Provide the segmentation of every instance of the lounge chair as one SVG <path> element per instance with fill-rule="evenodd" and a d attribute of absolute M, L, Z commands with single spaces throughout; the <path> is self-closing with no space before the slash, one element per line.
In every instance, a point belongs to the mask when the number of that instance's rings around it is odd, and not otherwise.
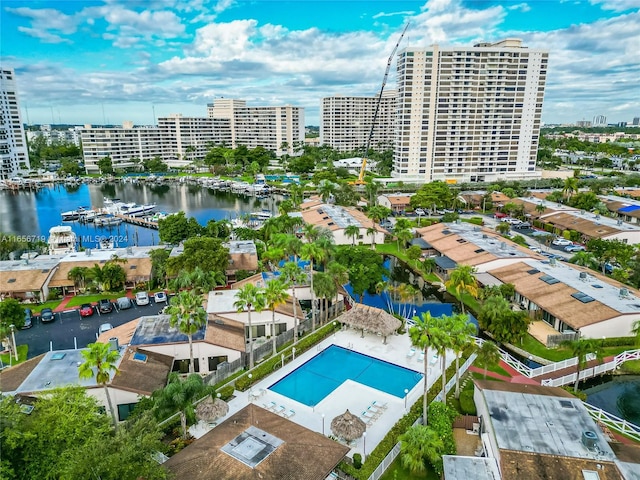
<path fill-rule="evenodd" d="M 424 351 L 421 351 L 417 358 L 417 360 L 420 364 L 421 363 L 424 361 Z"/>
<path fill-rule="evenodd" d="M 263 404 L 266 409 L 272 411 L 274 411 L 277 406 L 277 404 L 273 401 L 271 401 L 271 402 L 267 404 Z"/>
<path fill-rule="evenodd" d="M 373 414 L 374 413 L 368 410 L 367 410 L 362 412 L 361 416 L 373 420 L 377 419 L 377 416 Z"/>
<path fill-rule="evenodd" d="M 439 358 L 439 356 L 437 354 L 433 355 L 433 356 L 430 361 L 430 365 L 434 365 L 438 362 Z"/>
<path fill-rule="evenodd" d="M 414 356 L 416 352 L 416 349 L 412 347 L 411 347 L 408 352 L 406 356 L 409 358 Z"/>
<path fill-rule="evenodd" d="M 373 401 L 372 404 L 374 407 L 382 409 L 387 409 L 388 405 L 386 402 L 383 402 Z"/>
<path fill-rule="evenodd" d="M 374 418 L 377 419 L 382 414 L 382 410 L 378 409 L 377 408 L 373 406 L 369 406 L 367 409 L 367 412 L 371 412 L 372 413 Z"/>
<path fill-rule="evenodd" d="M 373 425 L 374 421 L 374 419 L 369 416 L 367 416 L 361 415 L 361 420 L 363 421 L 369 426 Z"/>
<path fill-rule="evenodd" d="M 282 405 L 278 405 L 274 410 L 275 413 L 280 414 L 281 414 L 286 411 L 286 408 Z"/>
<path fill-rule="evenodd" d="M 295 411 L 291 409 L 290 408 L 287 412 L 283 412 L 282 415 L 286 418 L 290 418 L 294 416 L 295 415 Z"/>

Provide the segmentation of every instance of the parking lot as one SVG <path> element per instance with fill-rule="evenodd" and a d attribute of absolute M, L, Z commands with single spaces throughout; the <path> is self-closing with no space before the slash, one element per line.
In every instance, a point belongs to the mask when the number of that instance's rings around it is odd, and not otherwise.
<path fill-rule="evenodd" d="M 154 315 L 160 312 L 167 304 L 163 303 L 156 304 L 152 298 L 149 305 L 139 306 L 134 303 L 130 309 L 119 310 L 115 304 L 112 312 L 107 314 L 98 312 L 98 308 L 94 308 L 94 315 L 87 317 L 81 317 L 77 308 L 55 313 L 55 318 L 54 322 L 44 323 L 40 322 L 39 317 L 34 317 L 33 326 L 29 329 L 21 330 L 16 333 L 16 343 L 29 345 L 28 359 L 51 350 L 58 350 L 78 348 L 82 348 L 96 340 L 100 324 L 109 323 L 116 327 L 142 316 Z"/>

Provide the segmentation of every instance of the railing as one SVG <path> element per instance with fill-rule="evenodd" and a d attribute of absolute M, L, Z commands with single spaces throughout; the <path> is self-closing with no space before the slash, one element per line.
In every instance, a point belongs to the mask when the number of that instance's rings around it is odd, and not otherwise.
<path fill-rule="evenodd" d="M 591 416 L 595 421 L 604 425 L 608 428 L 616 431 L 640 443 L 640 426 L 635 425 L 621 418 L 607 412 L 597 407 L 595 407 L 585 402 L 582 402 Z"/>
<path fill-rule="evenodd" d="M 533 369 L 530 369 L 529 378 L 540 376 L 567 368 L 574 367 L 578 364 L 577 357 L 572 358 L 568 359 Z"/>
<path fill-rule="evenodd" d="M 397 442 L 387 455 L 379 465 L 372 473 L 367 480 L 379 480 L 387 469 L 399 454 L 401 450 L 401 442 Z M 452 378 L 446 384 L 444 392 L 441 390 L 433 401 L 442 401 L 441 399 L 446 397 L 447 394 L 456 383 L 456 376 L 452 374 Z M 474 352 L 463 364 L 458 371 L 460 376 L 462 376 L 476 359 L 477 356 Z M 421 423 L 422 419 L 420 416 L 413 425 Z"/>
<path fill-rule="evenodd" d="M 615 370 L 624 362 L 632 360 L 640 360 L 640 349 L 624 351 L 608 362 L 592 367 L 585 368 L 580 371 L 579 379 L 582 380 L 589 378 Z M 541 385 L 546 386 L 557 386 L 555 387 L 566 385 L 576 382 L 577 371 L 576 372 L 556 378 L 545 379 L 541 383 Z M 566 362 L 573 361 L 572 366 L 577 366 L 577 358 L 573 358 L 565 361 Z"/>
<path fill-rule="evenodd" d="M 526 365 L 522 364 L 519 360 L 512 356 L 506 351 L 502 349 L 498 348 L 501 358 L 505 363 L 513 368 L 525 376 L 530 377 L 531 373 L 531 368 Z M 475 342 L 478 347 L 481 347 L 485 340 L 476 336 Z"/>

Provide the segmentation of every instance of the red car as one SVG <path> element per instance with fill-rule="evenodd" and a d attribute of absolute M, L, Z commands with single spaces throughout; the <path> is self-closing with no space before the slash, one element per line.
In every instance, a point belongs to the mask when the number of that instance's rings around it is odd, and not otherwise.
<path fill-rule="evenodd" d="M 94 307 L 90 304 L 82 304 L 80 308 L 80 315 L 83 317 L 88 317 L 93 315 L 94 311 Z"/>

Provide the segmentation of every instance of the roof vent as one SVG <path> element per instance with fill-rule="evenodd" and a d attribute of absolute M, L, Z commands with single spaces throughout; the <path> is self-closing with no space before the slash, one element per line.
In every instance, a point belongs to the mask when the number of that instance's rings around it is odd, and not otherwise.
<path fill-rule="evenodd" d="M 587 273 L 585 272 L 580 272 L 579 275 L 579 279 L 582 281 L 586 281 L 587 279 Z"/>
<path fill-rule="evenodd" d="M 592 431 L 584 431 L 583 430 L 581 439 L 582 443 L 586 448 L 590 450 L 594 450 L 596 448 L 598 439 L 596 433 Z"/>
<path fill-rule="evenodd" d="M 108 341 L 109 341 L 109 350 L 112 351 L 118 351 L 119 349 L 119 341 L 117 337 L 110 337 Z"/>
<path fill-rule="evenodd" d="M 131 247 L 129 245 L 126 249 L 126 252 L 128 255 L 132 255 L 133 253 L 133 251 Z"/>
<path fill-rule="evenodd" d="M 622 219 L 618 219 L 617 221 L 617 225 L 620 226 L 623 224 L 623 220 Z"/>
<path fill-rule="evenodd" d="M 552 266 L 556 266 L 556 259 L 554 258 L 550 258 L 549 261 L 549 265 Z"/>
<path fill-rule="evenodd" d="M 488 237 L 488 236 L 486 233 L 482 235 L 483 240 L 484 239 L 487 239 Z"/>
<path fill-rule="evenodd" d="M 622 298 L 625 298 L 629 296 L 629 290 L 626 288 L 620 288 L 619 292 L 619 296 Z"/>
<path fill-rule="evenodd" d="M 85 252 L 86 252 L 86 256 L 91 256 L 91 249 L 89 248 L 87 248 Z"/>
<path fill-rule="evenodd" d="M 504 242 L 500 242 L 500 249 L 502 250 L 506 250 L 507 246 L 508 245 Z"/>

